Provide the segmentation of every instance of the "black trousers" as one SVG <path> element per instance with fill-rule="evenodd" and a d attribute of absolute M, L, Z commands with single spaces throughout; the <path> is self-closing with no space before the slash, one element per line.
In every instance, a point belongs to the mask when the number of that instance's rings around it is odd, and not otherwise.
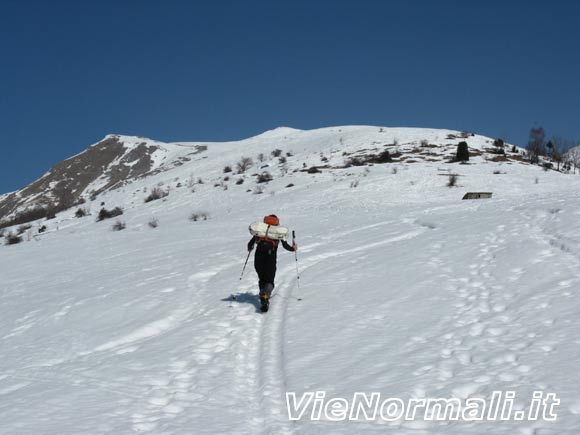
<path fill-rule="evenodd" d="M 264 252 L 256 251 L 254 262 L 255 269 L 258 275 L 259 281 L 260 296 L 266 295 L 270 296 L 275 286 L 274 282 L 276 273 L 276 266 L 277 260 L 275 251 L 268 251 Z"/>

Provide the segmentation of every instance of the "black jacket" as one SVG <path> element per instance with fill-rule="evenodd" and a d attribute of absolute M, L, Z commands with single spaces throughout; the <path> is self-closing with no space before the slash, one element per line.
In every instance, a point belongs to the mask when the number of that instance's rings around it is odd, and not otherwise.
<path fill-rule="evenodd" d="M 279 244 L 280 240 L 272 240 L 271 242 L 268 240 L 260 240 L 259 236 L 255 236 L 248 242 L 248 251 L 251 251 L 257 242 L 256 255 L 269 255 L 276 254 Z M 282 246 L 288 251 L 294 252 L 294 248 L 284 240 L 282 240 Z"/>

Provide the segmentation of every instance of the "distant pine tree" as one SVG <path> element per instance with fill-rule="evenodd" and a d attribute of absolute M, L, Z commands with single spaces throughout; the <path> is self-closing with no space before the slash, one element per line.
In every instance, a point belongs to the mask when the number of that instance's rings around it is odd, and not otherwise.
<path fill-rule="evenodd" d="M 469 155 L 468 146 L 467 142 L 463 141 L 458 143 L 456 155 L 456 161 L 460 161 L 462 162 L 469 161 Z"/>

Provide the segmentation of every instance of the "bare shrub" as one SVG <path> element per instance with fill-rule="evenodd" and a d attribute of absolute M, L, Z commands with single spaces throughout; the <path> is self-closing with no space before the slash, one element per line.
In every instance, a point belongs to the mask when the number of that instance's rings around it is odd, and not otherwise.
<path fill-rule="evenodd" d="M 346 165 L 347 167 L 358 166 L 362 166 L 365 164 L 363 160 L 361 158 L 357 157 L 352 157 L 347 160 Z"/>
<path fill-rule="evenodd" d="M 428 140 L 424 139 L 420 141 L 420 146 L 423 147 L 428 147 L 429 143 Z"/>
<path fill-rule="evenodd" d="M 457 180 L 457 175 L 455 174 L 450 174 L 448 180 L 447 185 L 448 187 L 452 187 L 456 186 Z"/>
<path fill-rule="evenodd" d="M 350 184 L 350 188 L 355 188 L 359 186 L 359 180 L 353 180 Z"/>
<path fill-rule="evenodd" d="M 377 156 L 370 160 L 375 163 L 385 163 L 392 162 L 392 158 L 389 151 L 388 150 L 384 150 Z"/>
<path fill-rule="evenodd" d="M 223 170 L 224 173 L 228 173 L 232 172 L 232 170 L 231 166 L 227 165 L 229 166 L 225 166 Z"/>
<path fill-rule="evenodd" d="M 255 187 L 253 191 L 253 194 L 263 194 L 265 189 L 264 190 L 264 186 L 260 185 L 259 185 Z"/>
<path fill-rule="evenodd" d="M 87 208 L 83 208 L 81 207 L 80 209 L 79 207 L 75 213 L 75 217 L 77 218 L 81 218 L 86 216 L 90 214 L 88 209 Z"/>
<path fill-rule="evenodd" d="M 153 218 L 148 221 L 148 226 L 151 228 L 157 228 L 158 226 L 158 220 L 157 218 Z"/>
<path fill-rule="evenodd" d="M 20 226 L 19 227 L 17 230 L 17 234 L 20 235 L 32 228 L 33 227 L 29 224 L 24 224 Z"/>
<path fill-rule="evenodd" d="M 21 236 L 13 233 L 8 233 L 5 237 L 5 244 L 8 245 L 14 245 L 22 242 L 22 240 L 23 240 Z"/>
<path fill-rule="evenodd" d="M 236 185 L 240 185 L 244 183 L 244 179 L 243 178 L 239 178 L 236 182 Z"/>
<path fill-rule="evenodd" d="M 272 181 L 273 177 L 272 176 L 269 172 L 266 171 L 258 175 L 257 179 L 257 183 L 265 183 L 271 181 Z"/>
<path fill-rule="evenodd" d="M 190 220 L 194 222 L 201 221 L 207 221 L 209 218 L 209 214 L 205 212 L 193 212 L 190 217 Z"/>
<path fill-rule="evenodd" d="M 165 191 L 158 187 L 154 187 L 151 191 L 149 195 L 145 198 L 144 202 L 146 203 L 163 198 L 167 196 L 168 196 L 168 192 Z"/>
<path fill-rule="evenodd" d="M 278 149 L 276 149 L 271 152 L 271 154 L 272 156 L 276 158 L 276 157 L 280 157 L 282 153 L 282 150 Z"/>
<path fill-rule="evenodd" d="M 123 209 L 119 207 L 115 207 L 114 209 L 110 210 L 103 208 L 100 210 L 97 218 L 97 222 L 100 221 L 118 216 L 123 214 Z"/>
<path fill-rule="evenodd" d="M 279 159 L 279 164 L 281 164 L 282 165 L 287 163 L 287 158 L 283 156 L 280 156 Z"/>
<path fill-rule="evenodd" d="M 112 230 L 115 231 L 120 231 L 125 229 L 126 227 L 126 226 L 125 222 L 118 220 L 112 226 Z"/>
<path fill-rule="evenodd" d="M 243 173 L 253 165 L 253 160 L 249 157 L 242 157 L 238 163 L 237 164 L 237 169 L 238 173 Z"/>

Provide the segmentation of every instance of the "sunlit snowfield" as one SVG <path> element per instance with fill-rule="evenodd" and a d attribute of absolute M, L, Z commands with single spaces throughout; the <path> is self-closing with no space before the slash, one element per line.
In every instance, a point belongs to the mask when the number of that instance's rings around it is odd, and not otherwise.
<path fill-rule="evenodd" d="M 580 299 L 580 178 L 519 164 L 486 163 L 477 158 L 471 166 L 432 162 L 355 167 L 310 174 L 291 170 L 320 160 L 319 153 L 330 155 L 345 132 L 288 132 L 302 137 L 285 141 L 276 135 L 209 147 L 207 158 L 129 185 L 90 204 L 93 215 L 76 220 L 73 209 L 58 216 L 44 235 L 15 246 L 0 246 L 0 433 L 9 435 L 124 434 L 139 432 L 158 434 L 455 434 L 577 434 L 580 427 Z M 372 422 L 288 421 L 285 392 L 326 391 L 329 397 L 351 397 L 354 392 L 380 392 L 384 397 L 415 398 L 429 397 L 488 398 L 495 389 L 516 391 L 516 409 L 524 409 L 535 389 L 558 394 L 557 421 L 447 422 Z M 258 313 L 256 278 L 251 261 L 241 282 L 239 278 L 247 254 L 248 224 L 272 212 L 297 234 L 299 282 L 293 253 L 280 250 L 275 294 L 268 314 Z M 234 165 L 240 156 L 268 152 L 277 147 L 294 153 L 286 176 L 270 161 L 273 179 L 260 195 L 245 191 L 255 186 L 248 173 L 245 183 L 237 186 L 233 175 L 227 190 L 215 186 L 225 164 Z M 94 223 L 100 204 L 125 206 L 125 231 L 110 231 L 114 220 Z M 172 190 L 166 199 L 143 204 L 143 187 L 176 185 L 178 176 L 183 186 Z M 492 200 L 460 201 L 465 191 L 492 191 Z M 446 167 L 460 174 L 457 188 L 446 187 Z M 193 222 L 188 219 L 195 210 L 210 213 L 210 220 Z M 186 181 L 192 174 L 206 181 L 192 192 Z M 371 143 L 370 135 L 362 128 L 351 134 Z M 147 225 L 155 217 L 159 227 Z"/>

